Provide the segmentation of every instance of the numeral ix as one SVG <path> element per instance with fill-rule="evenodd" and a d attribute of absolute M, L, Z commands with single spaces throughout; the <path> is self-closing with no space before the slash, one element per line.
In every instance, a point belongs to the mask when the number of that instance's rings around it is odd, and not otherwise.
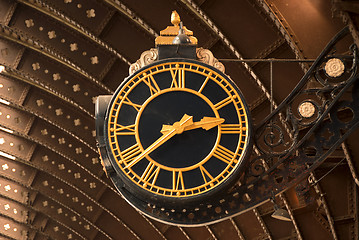
<path fill-rule="evenodd" d="M 121 124 L 116 124 L 116 126 L 115 131 L 114 129 L 116 135 L 135 135 L 135 124 L 130 125 L 126 126 L 120 125 Z"/>

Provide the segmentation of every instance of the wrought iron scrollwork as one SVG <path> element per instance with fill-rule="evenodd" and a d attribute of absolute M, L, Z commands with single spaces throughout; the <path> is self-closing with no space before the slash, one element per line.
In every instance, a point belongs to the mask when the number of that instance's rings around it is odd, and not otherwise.
<path fill-rule="evenodd" d="M 268 158 L 277 158 L 281 163 L 289 153 L 297 149 L 299 144 L 307 138 L 308 134 L 300 138 L 298 134 L 301 129 L 315 126 L 324 119 L 327 115 L 334 102 L 336 102 L 344 92 L 346 86 L 355 78 L 357 71 L 357 48 L 354 44 L 350 47 L 348 55 L 337 55 L 333 51 L 335 44 L 346 35 L 347 30 L 343 30 L 329 44 L 291 93 L 270 115 L 259 124 L 255 132 L 255 139 L 258 149 L 262 155 L 268 155 Z"/>
<path fill-rule="evenodd" d="M 359 125 L 359 84 L 357 72 L 357 47 L 352 45 L 348 54 L 340 55 L 334 51 L 335 47 L 350 32 L 346 27 L 330 42 L 298 84 L 285 100 L 255 128 L 255 150 L 246 170 L 240 178 L 240 183 L 227 192 L 216 196 L 205 202 L 189 204 L 182 206 L 159 206 L 141 201 L 132 195 L 127 196 L 136 207 L 149 216 L 166 223 L 187 226 L 197 226 L 217 222 L 244 212 L 270 199 L 272 193 L 276 195 L 302 181 L 305 177 L 325 160 Z"/>

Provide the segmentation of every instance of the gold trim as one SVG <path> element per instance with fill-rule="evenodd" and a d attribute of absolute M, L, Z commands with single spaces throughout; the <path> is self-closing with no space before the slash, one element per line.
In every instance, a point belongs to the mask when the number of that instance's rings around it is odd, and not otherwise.
<path fill-rule="evenodd" d="M 173 41 L 176 36 L 160 36 L 156 38 L 155 42 L 156 46 L 161 45 L 173 45 Z M 193 37 L 194 36 L 189 36 L 189 38 L 192 44 L 196 45 L 198 42 L 197 38 Z"/>
<path fill-rule="evenodd" d="M 167 26 L 165 30 L 160 31 L 160 36 L 156 37 L 155 42 L 155 46 L 162 45 L 170 45 L 174 44 L 172 43 L 174 39 L 178 34 L 180 29 L 179 24 L 181 22 L 180 17 L 176 11 L 173 11 L 171 15 L 171 23 L 175 26 Z M 196 45 L 198 42 L 197 38 L 193 36 L 193 32 L 189 30 L 184 26 L 183 27 L 184 33 L 188 36 L 192 44 Z"/>
<path fill-rule="evenodd" d="M 175 26 L 167 26 L 165 30 L 160 31 L 160 35 L 163 36 L 177 36 L 179 32 L 180 26 L 179 28 L 179 24 L 181 21 L 179 14 L 178 15 L 177 11 L 173 11 L 171 15 L 171 23 Z M 189 30 L 184 26 L 183 29 L 186 35 L 191 36 L 193 36 L 193 32 Z"/>
<path fill-rule="evenodd" d="M 177 26 L 171 26 L 165 27 L 167 28 L 161 31 L 160 32 L 160 36 L 177 36 L 179 32 L 180 28 L 177 24 Z M 190 37 L 191 36 L 193 36 L 193 32 L 189 30 L 184 26 L 183 25 L 183 29 L 186 35 Z"/>
<path fill-rule="evenodd" d="M 171 18 L 171 22 L 174 26 L 178 26 L 181 21 L 180 18 L 179 13 L 178 15 L 177 11 L 172 11 Z"/>

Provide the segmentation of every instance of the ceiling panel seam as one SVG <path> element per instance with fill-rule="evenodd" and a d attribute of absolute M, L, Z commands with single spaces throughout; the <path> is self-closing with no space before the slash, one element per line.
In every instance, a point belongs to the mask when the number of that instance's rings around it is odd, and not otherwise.
<path fill-rule="evenodd" d="M 17 221 L 13 218 L 9 217 L 13 220 L 22 225 L 26 226 L 26 227 L 31 229 L 44 236 L 48 238 L 52 237 L 48 234 L 35 227 L 34 226 L 33 224 L 29 223 L 25 223 Z M 17 203 L 28 209 L 33 210 L 31 211 L 36 212 L 37 216 L 40 212 L 39 212 L 35 209 L 31 208 L 33 207 L 29 205 L 25 205 L 25 204 L 20 202 L 15 199 L 10 198 L 1 194 L 0 193 L 0 197 Z M 48 219 L 51 219 L 50 216 L 45 213 L 41 213 L 43 212 L 40 213 L 48 217 Z"/>
<path fill-rule="evenodd" d="M 237 224 L 234 220 L 233 218 L 228 219 L 230 220 L 236 231 L 238 236 L 239 240 L 245 240 L 245 239 Z"/>
<path fill-rule="evenodd" d="M 102 184 L 104 185 L 120 197 L 122 196 L 112 187 L 105 182 L 99 177 L 92 172 L 84 166 L 80 164 L 70 157 L 66 156 L 60 152 L 45 144 L 38 141 L 27 135 L 22 134 L 15 131 L 14 130 L 13 136 L 16 136 L 20 138 L 24 138 L 25 139 L 41 146 L 48 149 L 53 152 L 56 153 L 63 158 L 67 160 L 73 164 L 80 168 L 85 172 L 98 181 Z M 5 150 L 5 153 L 12 154 L 11 152 L 6 152 Z"/>
<path fill-rule="evenodd" d="M 68 103 L 74 107 L 77 108 L 87 115 L 94 119 L 95 117 L 94 115 L 85 109 L 85 108 L 74 101 L 55 90 L 50 87 L 50 86 L 46 85 L 39 80 L 35 78 L 25 74 L 15 69 L 7 68 L 6 67 L 6 71 L 2 72 L 1 74 L 5 75 L 5 76 L 13 78 L 17 80 L 28 84 L 44 91 Z"/>
<path fill-rule="evenodd" d="M 139 17 L 130 9 L 124 4 L 118 0 L 103 0 L 107 3 L 116 9 L 121 13 L 127 17 L 132 21 L 135 23 L 152 36 L 154 37 L 158 37 L 159 36 L 154 29 L 150 27 L 151 26 L 144 21 L 144 20 Z"/>
<path fill-rule="evenodd" d="M 50 173 L 48 169 L 44 169 L 28 161 L 24 160 L 20 158 L 17 158 L 16 161 L 17 162 L 25 165 L 35 169 L 38 171 L 45 172 L 43 173 L 49 174 L 70 187 L 75 189 L 78 187 L 76 187 L 67 181 L 61 178 L 62 177 L 57 177 L 56 174 Z M 100 228 L 96 226 L 96 224 L 79 213 L 69 206 L 59 201 L 54 198 L 48 196 L 48 195 L 44 195 L 54 201 L 63 207 L 67 209 L 73 213 L 77 216 L 82 218 L 83 219 L 93 227 L 97 230 L 99 231 L 107 237 L 109 236 L 105 231 Z M 25 186 L 32 191 L 39 191 L 30 186 Z M 19 184 L 21 184 L 21 183 L 13 179 L 11 179 Z M 27 206 L 33 208 L 31 207 L 33 206 L 29 205 Z M 45 194 L 43 193 L 39 192 L 43 195 Z"/>
<path fill-rule="evenodd" d="M 22 33 L 17 32 L 17 30 L 8 27 L 0 24 L 0 36 L 6 39 L 19 44 L 41 54 L 59 63 L 76 72 L 89 80 L 102 89 L 111 94 L 114 92 L 106 86 L 77 65 L 66 58 L 61 56 L 42 44 L 34 40 Z"/>
<path fill-rule="evenodd" d="M 101 179 L 99 178 L 89 170 L 85 168 L 85 167 L 69 157 L 66 156 L 62 153 L 45 144 L 38 141 L 29 136 L 19 133 L 15 132 L 13 133 L 17 135 L 33 142 L 47 148 L 73 163 L 85 171 L 93 177 L 113 191 L 116 195 L 120 196 L 118 192 L 113 188 L 107 184 Z M 135 235 L 133 236 L 137 236 L 138 237 L 135 238 L 140 239 L 134 231 L 127 226 L 124 222 L 115 215 L 109 210 L 96 201 L 86 194 L 86 197 L 90 200 L 96 205 L 97 205 L 114 218 L 121 223 L 121 220 L 125 228 L 127 228 L 128 227 L 129 231 Z M 54 175 L 51 175 L 56 178 L 61 180 L 70 186 L 72 186 L 72 184 L 70 184 L 66 181 Z M 83 192 L 79 189 L 76 186 L 76 191 L 80 192 L 85 196 Z M 42 171 L 46 173 L 48 172 L 44 171 Z"/>
<path fill-rule="evenodd" d="M 306 57 L 302 54 L 303 50 L 298 39 L 297 38 L 294 32 L 286 21 L 284 17 L 280 16 L 280 12 L 276 8 L 274 4 L 268 4 L 266 0 L 256 0 L 258 4 L 274 23 L 274 24 L 287 42 L 290 47 L 295 54 L 297 59 L 303 59 Z M 302 68 L 305 73 L 309 68 L 308 64 L 304 63 L 299 63 Z"/>
<path fill-rule="evenodd" d="M 43 116 L 23 106 L 18 105 L 14 103 L 11 103 L 11 107 L 18 110 L 24 111 L 33 115 L 34 116 L 39 118 L 47 122 L 53 126 L 64 132 L 77 140 L 83 144 L 94 152 L 97 153 L 97 149 L 91 146 L 91 144 L 87 142 L 80 137 L 75 134 L 69 130 L 65 129 L 67 128 L 62 127 L 58 124 Z"/>
<path fill-rule="evenodd" d="M 358 175 L 355 169 L 352 159 L 351 155 L 350 155 L 348 147 L 345 141 L 341 144 L 341 146 L 343 151 L 349 168 L 353 179 L 356 185 L 359 187 L 359 180 Z"/>
<path fill-rule="evenodd" d="M 336 240 L 338 239 L 334 224 L 333 218 L 331 214 L 326 200 L 324 196 L 325 196 L 322 192 L 318 181 L 317 181 L 315 176 L 313 172 L 310 173 L 309 181 L 313 186 L 317 194 L 319 195 L 321 203 L 323 204 L 323 207 L 325 211 L 330 228 L 330 231 L 332 235 L 334 240 Z"/>
<path fill-rule="evenodd" d="M 45 14 L 50 17 L 64 24 L 82 35 L 96 43 L 101 46 L 121 60 L 128 65 L 131 65 L 131 63 L 115 49 L 99 38 L 97 37 L 92 33 L 80 24 L 73 20 L 69 17 L 45 3 L 39 0 L 36 1 L 41 5 L 41 6 L 31 3 L 31 1 L 27 0 L 16 0 Z"/>
<path fill-rule="evenodd" d="M 76 231 L 73 228 L 62 222 L 53 218 L 54 217 L 50 217 L 48 218 L 54 221 L 63 226 L 83 239 L 86 240 L 86 238 Z M 1 175 L 0 174 L 0 178 L 2 178 L 10 181 L 20 185 L 27 188 L 28 189 L 33 191 L 37 191 L 37 190 L 32 188 L 31 186 L 27 186 L 15 179 Z M 13 199 L 11 200 L 15 201 L 17 200 Z M 52 197 L 46 196 L 49 198 L 51 198 Z M 42 212 L 42 214 L 46 214 Z M 54 199 L 51 200 L 55 201 Z M 28 206 L 26 207 L 31 207 L 29 206 Z M 63 205 L 62 203 L 61 205 Z"/>

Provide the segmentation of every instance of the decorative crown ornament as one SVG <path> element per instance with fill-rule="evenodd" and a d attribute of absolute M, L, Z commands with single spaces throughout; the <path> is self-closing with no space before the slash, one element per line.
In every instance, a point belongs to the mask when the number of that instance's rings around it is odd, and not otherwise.
<path fill-rule="evenodd" d="M 174 26 L 169 26 L 165 29 L 160 32 L 160 36 L 155 39 L 156 48 L 152 48 L 149 50 L 143 52 L 138 60 L 130 66 L 129 71 L 129 75 L 133 74 L 138 70 L 147 65 L 152 63 L 157 60 L 162 59 L 169 56 L 159 57 L 159 49 L 166 49 L 172 48 L 175 52 L 179 52 L 180 48 L 175 47 L 180 45 L 190 45 L 184 48 L 192 48 L 191 54 L 191 58 L 195 59 L 201 62 L 213 66 L 225 74 L 225 69 L 224 65 L 215 58 L 210 50 L 199 47 L 196 46 L 198 41 L 196 37 L 193 36 L 193 32 L 189 30 L 184 26 L 183 26 L 179 15 L 177 11 L 173 11 L 171 15 L 171 22 Z M 191 41 L 185 44 L 181 44 L 181 41 L 177 41 L 180 35 L 186 35 L 185 37 Z"/>
<path fill-rule="evenodd" d="M 179 15 L 177 11 L 173 11 L 171 15 L 171 22 L 174 26 L 169 26 L 165 29 L 161 31 L 160 32 L 160 36 L 158 36 L 155 40 L 155 44 L 156 46 L 163 45 L 173 45 L 173 41 L 176 36 L 178 35 L 180 28 L 180 24 L 181 20 Z M 186 34 L 189 38 L 192 44 L 196 45 L 198 42 L 197 38 L 193 36 L 193 32 L 189 30 L 184 26 L 183 27 L 184 34 Z"/>

